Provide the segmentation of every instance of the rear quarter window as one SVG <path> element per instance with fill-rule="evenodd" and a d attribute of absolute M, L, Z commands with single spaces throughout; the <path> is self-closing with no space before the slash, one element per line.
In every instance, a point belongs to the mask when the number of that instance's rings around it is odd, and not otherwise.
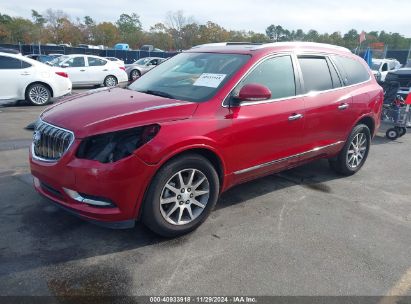
<path fill-rule="evenodd" d="M 344 85 L 351 85 L 359 83 L 364 82 L 370 79 L 370 76 L 367 70 L 362 63 L 352 58 L 345 57 L 337 55 L 334 55 L 333 59 L 337 66 L 343 76 Z"/>

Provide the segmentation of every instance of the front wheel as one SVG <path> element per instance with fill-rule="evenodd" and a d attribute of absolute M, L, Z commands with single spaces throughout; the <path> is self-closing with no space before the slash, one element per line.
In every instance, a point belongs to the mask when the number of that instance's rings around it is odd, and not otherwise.
<path fill-rule="evenodd" d="M 104 80 L 104 86 L 107 87 L 115 87 L 118 83 L 117 78 L 114 76 L 111 75 L 107 76 Z"/>
<path fill-rule="evenodd" d="M 330 166 L 333 170 L 340 174 L 347 176 L 352 175 L 359 171 L 365 162 L 367 158 L 369 152 L 371 139 L 370 131 L 368 127 L 363 124 L 358 124 L 352 131 L 348 139 L 343 148 L 335 159 L 329 159 Z"/>
<path fill-rule="evenodd" d="M 143 206 L 142 219 L 146 226 L 155 232 L 166 237 L 172 237 L 185 234 L 195 229 L 207 218 L 217 201 L 219 192 L 219 179 L 215 169 L 209 161 L 200 155 L 194 154 L 189 154 L 173 159 L 159 170 L 151 183 Z"/>
<path fill-rule="evenodd" d="M 26 100 L 29 104 L 37 106 L 47 105 L 45 104 L 49 103 L 51 97 L 51 93 L 50 89 L 46 86 L 40 83 L 36 83 L 29 86 L 26 91 Z"/>

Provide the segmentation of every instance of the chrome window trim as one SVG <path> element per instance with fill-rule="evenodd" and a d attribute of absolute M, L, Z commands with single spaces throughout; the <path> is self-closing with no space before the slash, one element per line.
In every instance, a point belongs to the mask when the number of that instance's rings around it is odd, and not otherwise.
<path fill-rule="evenodd" d="M 343 141 L 337 141 L 337 142 L 327 145 L 319 147 L 300 153 L 286 157 L 275 160 L 261 164 L 251 167 L 240 170 L 234 172 L 234 175 L 238 175 L 252 171 L 266 167 L 278 163 L 291 159 L 299 157 L 303 155 L 322 150 L 345 142 Z"/>
<path fill-rule="evenodd" d="M 300 98 L 308 97 L 340 90 L 364 84 L 370 82 L 373 78 L 369 75 L 368 79 L 362 82 L 349 85 L 344 85 L 344 81 L 341 75 L 339 69 L 335 65 L 334 61 L 330 57 L 334 53 L 302 52 L 286 52 L 282 53 L 278 53 L 272 54 L 265 56 L 259 60 L 244 73 L 244 74 L 236 83 L 227 95 L 226 95 L 221 104 L 223 108 L 228 108 L 231 106 L 229 104 L 225 104 L 226 100 L 237 86 L 251 71 L 255 69 L 258 64 L 267 59 L 287 55 L 291 55 L 293 63 L 295 80 L 297 80 L 296 69 L 294 61 L 294 56 L 304 55 L 313 56 L 326 56 L 330 60 L 337 72 L 340 77 L 340 80 L 343 82 L 341 87 L 331 89 L 322 91 L 313 91 L 306 93 L 288 97 L 281 98 L 271 99 L 260 101 L 240 103 L 234 107 L 238 107 L 262 104 L 277 102 Z M 296 81 L 296 91 L 298 85 Z M 344 57 L 351 58 L 346 56 Z"/>
<path fill-rule="evenodd" d="M 69 150 L 71 146 L 75 140 L 75 137 L 74 132 L 51 124 L 43 121 L 40 117 L 38 120 L 38 122 L 39 122 L 60 130 L 70 133 L 72 135 L 72 139 L 68 146 L 66 150 L 61 156 L 59 159 L 55 160 L 45 159 L 36 155 L 34 149 L 34 143 L 31 144 L 31 153 L 33 158 L 40 161 L 51 163 L 57 163 Z M 35 130 L 36 132 L 36 127 Z"/>

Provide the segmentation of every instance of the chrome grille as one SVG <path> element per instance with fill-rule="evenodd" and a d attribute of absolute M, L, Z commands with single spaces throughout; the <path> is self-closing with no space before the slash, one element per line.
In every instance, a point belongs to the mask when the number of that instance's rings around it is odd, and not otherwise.
<path fill-rule="evenodd" d="M 74 136 L 73 132 L 51 125 L 42 121 L 37 121 L 35 129 L 33 136 L 33 140 L 32 149 L 34 157 L 46 161 L 55 161 L 59 160 L 62 156 L 68 149 L 74 140 Z"/>

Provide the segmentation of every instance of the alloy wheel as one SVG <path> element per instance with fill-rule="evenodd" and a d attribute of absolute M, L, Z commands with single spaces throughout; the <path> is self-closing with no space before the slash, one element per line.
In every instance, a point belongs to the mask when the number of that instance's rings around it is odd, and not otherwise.
<path fill-rule="evenodd" d="M 49 100 L 50 98 L 50 94 L 48 90 L 42 85 L 35 85 L 30 88 L 28 95 L 32 103 L 38 105 L 42 105 L 46 104 Z"/>
<path fill-rule="evenodd" d="M 347 163 L 350 168 L 354 169 L 358 167 L 362 162 L 367 151 L 368 147 L 367 136 L 363 133 L 361 132 L 357 134 L 356 135 L 351 142 L 349 148 L 347 152 Z"/>
<path fill-rule="evenodd" d="M 167 182 L 162 190 L 160 198 L 160 210 L 163 217 L 168 223 L 175 225 L 184 225 L 189 223 L 196 219 L 204 210 L 209 200 L 210 192 L 210 185 L 208 180 L 204 173 L 197 169 L 184 169 L 173 175 Z"/>
<path fill-rule="evenodd" d="M 105 86 L 108 87 L 113 87 L 117 85 L 117 81 L 115 77 L 111 76 L 108 76 L 105 81 Z"/>
<path fill-rule="evenodd" d="M 131 73 L 131 79 L 134 80 L 140 77 L 140 75 L 138 71 L 137 70 L 133 70 Z"/>

